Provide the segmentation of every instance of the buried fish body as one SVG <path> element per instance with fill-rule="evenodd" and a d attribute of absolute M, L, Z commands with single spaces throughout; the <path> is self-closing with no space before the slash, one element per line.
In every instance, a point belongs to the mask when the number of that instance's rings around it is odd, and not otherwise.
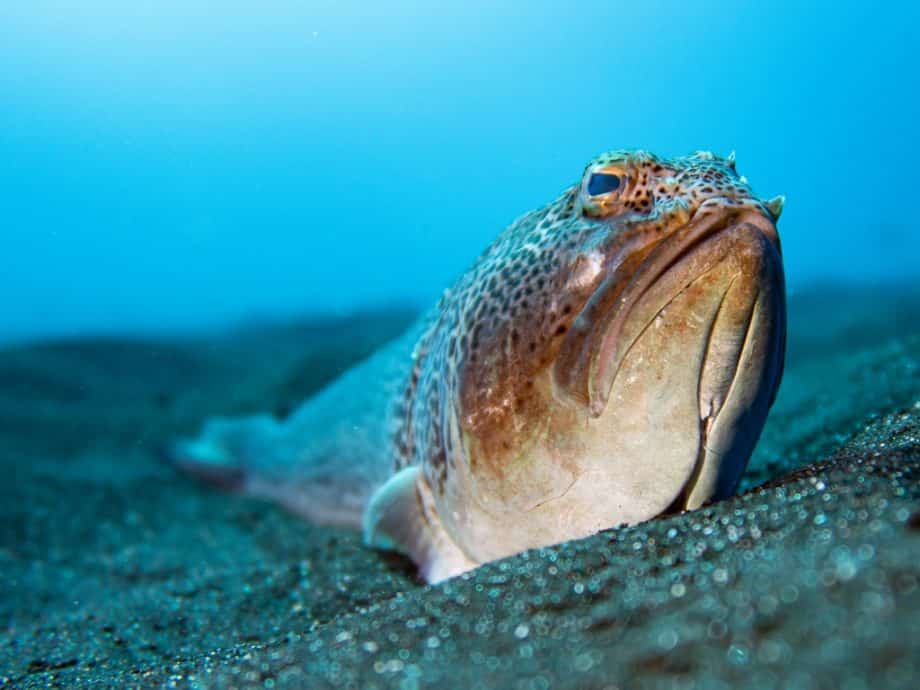
<path fill-rule="evenodd" d="M 580 181 L 547 206 L 524 215 L 505 230 L 424 318 L 410 331 L 310 399 L 282 423 L 268 416 L 210 421 L 197 439 L 177 442 L 170 452 L 179 466 L 223 486 L 272 499 L 315 522 L 361 527 L 369 545 L 406 552 L 429 583 L 439 581 L 513 553 L 696 507 L 732 494 L 757 440 L 782 376 L 786 325 L 783 269 L 776 227 L 783 199 L 760 201 L 735 169 L 734 158 L 721 159 L 707 153 L 666 160 L 641 151 L 605 153 L 589 163 Z"/>

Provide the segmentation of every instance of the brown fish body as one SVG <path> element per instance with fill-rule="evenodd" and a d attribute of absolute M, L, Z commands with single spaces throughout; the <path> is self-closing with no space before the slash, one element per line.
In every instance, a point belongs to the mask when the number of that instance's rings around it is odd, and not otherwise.
<path fill-rule="evenodd" d="M 782 265 L 775 225 L 782 201 L 761 202 L 734 169 L 734 161 L 703 154 L 665 161 L 643 152 L 612 152 L 590 162 L 580 182 L 544 208 L 524 215 L 504 231 L 441 301 L 418 332 L 400 391 L 382 415 L 393 435 L 387 454 L 396 472 L 369 496 L 362 521 L 368 543 L 407 552 L 431 582 L 521 550 L 584 536 L 601 529 L 648 519 L 667 511 L 690 509 L 732 493 L 759 434 L 781 377 L 785 334 L 785 309 Z M 314 413 L 307 402 L 294 437 L 305 437 Z"/>

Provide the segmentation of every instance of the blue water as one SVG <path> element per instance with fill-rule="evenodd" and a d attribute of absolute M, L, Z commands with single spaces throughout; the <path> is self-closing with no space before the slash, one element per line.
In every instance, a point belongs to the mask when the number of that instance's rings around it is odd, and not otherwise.
<path fill-rule="evenodd" d="M 342 2 L 155 0 L 130 2 L 25 0 L 0 3 L 0 341 L 75 333 L 192 329 L 244 319 L 433 299 L 514 216 L 545 202 L 577 179 L 587 159 L 609 148 L 640 147 L 667 156 L 703 149 L 738 153 L 739 168 L 764 197 L 782 193 L 789 198 L 781 226 L 791 289 L 819 280 L 870 281 L 920 278 L 920 238 L 915 221 L 920 95 L 916 38 L 920 14 L 916 3 L 679 1 L 609 2 Z"/>

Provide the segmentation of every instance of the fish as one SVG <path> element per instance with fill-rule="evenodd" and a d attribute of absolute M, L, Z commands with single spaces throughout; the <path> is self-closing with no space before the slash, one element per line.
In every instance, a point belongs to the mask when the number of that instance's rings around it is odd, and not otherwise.
<path fill-rule="evenodd" d="M 760 199 L 736 169 L 734 154 L 724 158 L 705 151 L 670 159 L 639 150 L 605 152 L 589 161 L 579 180 L 546 205 L 514 220 L 412 328 L 315 394 L 283 420 L 268 414 L 207 420 L 198 436 L 172 442 L 169 453 L 177 467 L 219 487 L 274 501 L 312 522 L 358 529 L 369 546 L 408 555 L 424 581 L 434 584 L 509 555 L 696 508 L 734 493 L 775 398 L 783 372 L 786 334 L 785 278 L 777 225 L 785 198 Z"/>

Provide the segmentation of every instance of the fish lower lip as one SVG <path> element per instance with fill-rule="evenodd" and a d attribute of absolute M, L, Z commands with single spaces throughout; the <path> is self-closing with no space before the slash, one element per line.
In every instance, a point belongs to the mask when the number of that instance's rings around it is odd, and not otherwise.
<path fill-rule="evenodd" d="M 745 224 L 753 226 L 778 248 L 778 240 L 774 224 L 759 212 L 741 211 L 727 215 L 723 213 L 699 213 L 687 224 L 656 245 L 638 267 L 616 267 L 597 289 L 579 316 L 582 326 L 571 331 L 564 346 L 570 349 L 568 358 L 560 357 L 555 372 L 558 386 L 577 401 L 587 405 L 591 415 L 597 417 L 604 411 L 616 374 L 634 339 L 626 337 L 626 327 L 637 302 L 677 264 L 712 237 Z"/>

